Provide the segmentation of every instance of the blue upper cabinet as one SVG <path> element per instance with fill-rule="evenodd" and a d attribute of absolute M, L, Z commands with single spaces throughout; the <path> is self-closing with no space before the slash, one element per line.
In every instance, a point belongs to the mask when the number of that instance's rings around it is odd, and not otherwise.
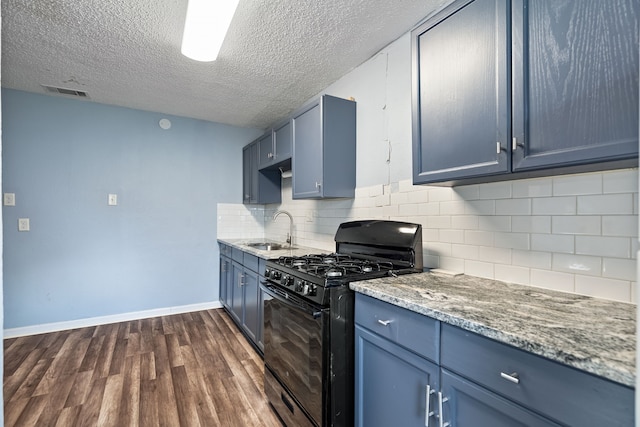
<path fill-rule="evenodd" d="M 636 157 L 638 152 L 638 18 L 640 3 L 636 0 L 622 0 L 598 2 L 548 0 L 544 1 L 514 0 L 513 5 L 513 135 L 514 141 L 513 170 L 522 170 L 589 163 L 595 161 L 611 161 Z"/>
<path fill-rule="evenodd" d="M 296 112 L 291 119 L 293 140 L 292 174 L 293 199 L 316 198 L 351 198 L 355 196 L 356 166 L 356 105 L 353 101 L 325 95 Z"/>
<path fill-rule="evenodd" d="M 490 1 L 477 0 L 472 2 L 456 3 L 412 32 L 413 68 L 413 153 L 414 183 L 424 183 L 508 172 L 510 168 L 510 157 L 508 151 L 510 117 L 508 67 L 508 18 L 506 0 Z"/>
<path fill-rule="evenodd" d="M 291 122 L 288 120 L 279 124 L 260 138 L 258 144 L 259 149 L 258 162 L 258 170 L 269 169 L 279 169 L 288 170 L 291 168 L 292 146 Z"/>
<path fill-rule="evenodd" d="M 412 32 L 413 80 L 413 176 L 415 184 L 438 183 L 450 185 L 562 173 L 636 166 L 638 162 L 638 25 L 639 3 L 635 0 L 617 0 L 605 2 L 538 0 L 458 0 Z"/>

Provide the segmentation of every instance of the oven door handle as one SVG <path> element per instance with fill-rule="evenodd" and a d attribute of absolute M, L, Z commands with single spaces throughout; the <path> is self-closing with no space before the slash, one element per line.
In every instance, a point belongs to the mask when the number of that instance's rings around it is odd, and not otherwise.
<path fill-rule="evenodd" d="M 327 309 L 322 309 L 309 304 L 300 299 L 294 295 L 290 295 L 289 293 L 280 290 L 266 281 L 261 281 L 261 289 L 270 296 L 284 304 L 291 306 L 311 316 L 316 319 L 322 316 L 323 312 L 329 311 Z"/>

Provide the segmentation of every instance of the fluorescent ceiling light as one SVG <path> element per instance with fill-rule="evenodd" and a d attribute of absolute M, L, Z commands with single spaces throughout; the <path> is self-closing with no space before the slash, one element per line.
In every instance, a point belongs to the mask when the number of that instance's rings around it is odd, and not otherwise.
<path fill-rule="evenodd" d="M 195 60 L 205 62 L 214 61 L 217 57 L 238 4 L 239 0 L 189 0 L 186 17 L 181 51 L 183 55 Z"/>

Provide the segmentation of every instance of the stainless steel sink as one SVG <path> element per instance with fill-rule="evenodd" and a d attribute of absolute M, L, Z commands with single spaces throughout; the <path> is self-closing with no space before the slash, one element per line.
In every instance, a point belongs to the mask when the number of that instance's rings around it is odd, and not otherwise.
<path fill-rule="evenodd" d="M 297 249 L 294 247 L 292 247 L 287 244 L 274 243 L 266 242 L 253 242 L 251 243 L 247 243 L 246 245 L 255 249 L 268 251 L 277 250 L 282 250 Z"/>

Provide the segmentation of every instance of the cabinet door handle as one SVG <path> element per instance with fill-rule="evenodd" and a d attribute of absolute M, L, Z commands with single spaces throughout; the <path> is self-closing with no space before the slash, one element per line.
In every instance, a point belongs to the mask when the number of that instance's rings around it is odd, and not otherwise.
<path fill-rule="evenodd" d="M 500 142 L 496 142 L 496 154 L 500 154 L 501 150 L 501 146 Z"/>
<path fill-rule="evenodd" d="M 238 283 L 239 287 L 242 287 L 244 284 L 244 275 L 241 273 L 239 273 L 238 276 Z"/>
<path fill-rule="evenodd" d="M 512 140 L 512 152 L 516 151 L 518 146 L 523 147 L 524 149 L 524 144 L 520 143 L 517 142 L 517 137 L 513 137 Z"/>
<path fill-rule="evenodd" d="M 425 427 L 429 427 L 429 419 L 434 415 L 434 411 L 431 411 L 430 408 L 431 394 L 435 394 L 435 390 L 432 390 L 429 384 L 427 384 L 426 387 L 426 400 L 425 421 Z"/>
<path fill-rule="evenodd" d="M 443 405 L 443 403 L 448 401 L 449 400 L 447 397 L 443 397 L 442 392 L 438 392 L 438 402 L 439 408 L 438 406 L 439 416 L 438 414 L 439 420 L 439 427 L 449 427 L 451 423 L 447 422 L 444 422 Z"/>
<path fill-rule="evenodd" d="M 502 378 L 507 380 L 518 385 L 520 380 L 517 372 L 514 372 L 510 374 L 507 374 L 503 372 L 501 372 L 500 375 Z"/>
<path fill-rule="evenodd" d="M 318 191 L 319 192 L 322 185 L 320 182 L 315 182 L 316 191 Z"/>
<path fill-rule="evenodd" d="M 384 320 L 378 319 L 378 323 L 384 326 L 388 326 L 391 322 L 392 324 L 392 320 Z"/>

